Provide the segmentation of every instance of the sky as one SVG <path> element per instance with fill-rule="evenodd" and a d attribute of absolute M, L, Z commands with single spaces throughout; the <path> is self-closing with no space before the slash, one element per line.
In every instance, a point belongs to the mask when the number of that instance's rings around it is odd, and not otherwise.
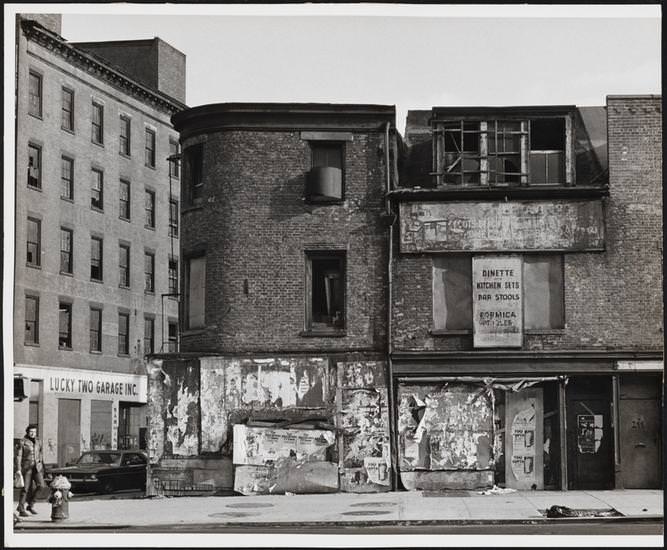
<path fill-rule="evenodd" d="M 429 109 L 434 106 L 571 104 L 582 105 L 604 105 L 607 94 L 661 94 L 660 6 L 390 6 L 350 5 L 344 6 L 235 6 L 196 5 L 182 6 L 100 6 L 62 5 L 63 17 L 62 36 L 71 41 L 142 39 L 158 36 L 187 55 L 186 103 L 190 106 L 231 101 L 373 103 L 396 105 L 398 130 L 403 131 L 407 109 Z M 47 11 L 56 11 L 57 3 Z"/>

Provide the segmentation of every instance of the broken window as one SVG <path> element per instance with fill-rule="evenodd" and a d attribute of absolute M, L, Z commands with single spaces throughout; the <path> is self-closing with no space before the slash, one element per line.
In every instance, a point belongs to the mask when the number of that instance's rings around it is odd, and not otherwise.
<path fill-rule="evenodd" d="M 307 254 L 307 300 L 308 308 L 306 314 L 307 330 L 340 330 L 345 328 L 345 253 L 325 253 Z"/>
<path fill-rule="evenodd" d="M 205 325 L 205 295 L 206 273 L 206 256 L 191 257 L 187 261 L 186 278 L 186 285 L 185 287 L 187 294 L 185 302 L 187 311 L 186 320 L 188 329 L 203 328 Z"/>
<path fill-rule="evenodd" d="M 473 327 L 472 316 L 471 261 L 470 256 L 439 256 L 433 258 L 433 329 L 438 330 L 469 330 Z"/>
<path fill-rule="evenodd" d="M 31 143 L 28 146 L 28 186 L 38 189 L 41 189 L 41 166 L 42 150 L 40 146 Z"/>
<path fill-rule="evenodd" d="M 524 309 L 524 328 L 529 329 L 563 328 L 564 324 L 563 289 L 563 264 L 561 255 L 525 255 L 523 261 Z"/>
<path fill-rule="evenodd" d="M 91 184 L 91 208 L 101 210 L 103 210 L 103 194 L 104 196 L 103 187 L 103 171 L 96 169 L 92 169 L 91 176 L 92 177 Z"/>
<path fill-rule="evenodd" d="M 71 323 L 72 305 L 71 303 L 60 302 L 59 307 L 59 349 L 71 349 L 72 345 Z"/>
<path fill-rule="evenodd" d="M 438 184 L 453 185 L 475 185 L 564 184 L 569 182 L 565 164 L 566 149 L 568 141 L 565 116 L 526 119 L 448 120 L 435 120 L 434 131 L 437 135 L 436 173 L 438 177 Z"/>

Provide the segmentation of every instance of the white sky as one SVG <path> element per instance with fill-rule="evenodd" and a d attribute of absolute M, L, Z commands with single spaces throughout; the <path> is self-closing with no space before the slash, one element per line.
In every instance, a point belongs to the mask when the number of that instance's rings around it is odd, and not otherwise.
<path fill-rule="evenodd" d="M 606 94 L 660 94 L 660 6 L 415 6 L 361 5 L 245 6 L 185 5 L 84 6 L 55 4 L 45 11 L 79 12 L 64 15 L 62 33 L 69 41 L 115 40 L 160 37 L 187 55 L 187 105 L 232 101 L 377 103 L 397 105 L 397 125 L 402 132 L 407 110 L 442 105 L 511 105 L 556 104 L 604 105 Z"/>

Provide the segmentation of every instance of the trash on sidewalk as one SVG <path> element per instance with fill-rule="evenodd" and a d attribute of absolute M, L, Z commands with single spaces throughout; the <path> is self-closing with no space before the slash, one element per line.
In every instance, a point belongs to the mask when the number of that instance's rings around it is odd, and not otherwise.
<path fill-rule="evenodd" d="M 613 508 L 605 509 L 573 509 L 566 506 L 556 505 L 552 505 L 546 512 L 546 518 L 561 518 L 584 517 L 615 517 L 622 516 L 622 514 Z"/>
<path fill-rule="evenodd" d="M 484 490 L 477 493 L 483 495 L 506 494 L 517 492 L 517 490 L 512 488 L 503 488 L 495 485 L 490 489 Z"/>

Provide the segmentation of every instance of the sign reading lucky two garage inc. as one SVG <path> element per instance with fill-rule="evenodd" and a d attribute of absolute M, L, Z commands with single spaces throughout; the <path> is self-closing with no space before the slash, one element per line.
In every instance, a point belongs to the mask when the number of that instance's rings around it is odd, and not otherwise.
<path fill-rule="evenodd" d="M 472 278 L 474 347 L 521 347 L 523 334 L 522 277 L 522 259 L 516 256 L 481 256 L 472 258 Z"/>

